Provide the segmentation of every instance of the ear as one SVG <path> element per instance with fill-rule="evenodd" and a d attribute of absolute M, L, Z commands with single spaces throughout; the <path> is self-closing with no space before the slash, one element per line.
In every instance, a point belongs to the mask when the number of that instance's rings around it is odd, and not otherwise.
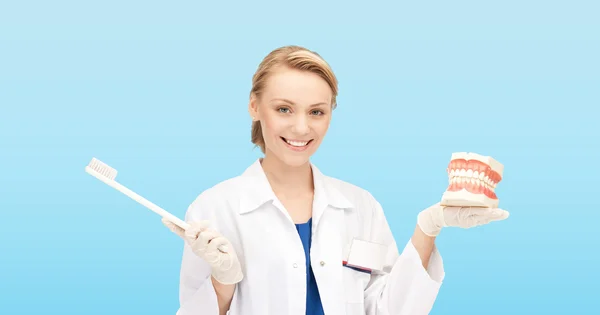
<path fill-rule="evenodd" d="M 251 94 L 250 100 L 249 101 L 248 110 L 252 121 L 257 121 L 259 120 L 258 111 L 258 99 L 255 94 Z"/>

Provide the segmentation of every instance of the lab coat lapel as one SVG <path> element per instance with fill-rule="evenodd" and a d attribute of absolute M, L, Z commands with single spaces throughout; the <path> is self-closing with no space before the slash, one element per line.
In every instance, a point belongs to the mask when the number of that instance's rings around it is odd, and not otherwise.
<path fill-rule="evenodd" d="M 313 165 L 313 174 L 315 190 L 313 204 L 313 241 L 311 245 L 311 262 L 318 285 L 325 314 L 345 314 L 345 290 L 343 284 L 342 270 L 343 252 L 341 236 L 345 234 L 345 211 L 353 207 L 352 203 L 346 199 L 322 173 Z"/>
<path fill-rule="evenodd" d="M 343 283 L 342 270 L 343 252 L 341 244 L 341 235 L 345 234 L 344 215 L 344 211 L 328 209 L 322 213 L 320 222 L 316 231 L 313 232 L 313 240 L 311 246 L 311 263 L 318 287 L 325 314 L 345 314 L 345 289 Z"/>
<path fill-rule="evenodd" d="M 313 232 L 315 231 L 324 212 L 330 208 L 333 210 L 345 210 L 353 208 L 353 204 L 342 194 L 337 189 L 327 176 L 325 176 L 313 163 L 311 166 L 313 175 L 314 191 L 312 215 L 313 221 Z"/>
<path fill-rule="evenodd" d="M 272 189 L 261 164 L 261 159 L 257 159 L 242 175 L 244 182 L 245 193 L 240 197 L 239 213 L 243 214 L 251 212 L 259 208 L 266 203 L 271 202 L 274 207 L 291 222 L 293 222 L 289 214 L 276 196 Z"/>
<path fill-rule="evenodd" d="M 315 186 L 314 192 L 312 209 L 312 213 L 313 235 L 317 231 L 321 218 L 327 209 L 329 205 L 328 201 L 328 197 L 325 190 L 321 179 L 315 176 L 314 181 L 314 188 Z"/>

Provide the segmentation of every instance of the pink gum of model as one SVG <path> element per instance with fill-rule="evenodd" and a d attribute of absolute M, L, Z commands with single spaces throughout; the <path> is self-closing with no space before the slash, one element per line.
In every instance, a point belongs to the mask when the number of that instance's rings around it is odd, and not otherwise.
<path fill-rule="evenodd" d="M 454 206 L 495 208 L 499 206 L 499 200 L 495 192 L 498 183 L 502 180 L 503 170 L 504 166 L 490 156 L 484 156 L 474 153 L 458 152 L 452 154 L 451 160 L 448 166 L 447 171 L 449 179 L 449 185 L 443 195 L 440 204 L 443 206 Z"/>

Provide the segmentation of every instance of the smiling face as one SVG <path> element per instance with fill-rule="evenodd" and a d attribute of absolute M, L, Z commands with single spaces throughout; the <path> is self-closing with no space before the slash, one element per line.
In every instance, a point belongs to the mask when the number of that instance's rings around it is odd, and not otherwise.
<path fill-rule="evenodd" d="M 260 122 L 265 145 L 265 158 L 275 158 L 290 166 L 299 166 L 305 164 L 318 148 L 327 133 L 331 121 L 332 103 L 332 89 L 325 80 L 315 73 L 284 67 L 280 67 L 271 72 L 265 83 L 264 89 L 258 97 L 254 95 L 250 99 L 249 109 L 251 116 Z"/>

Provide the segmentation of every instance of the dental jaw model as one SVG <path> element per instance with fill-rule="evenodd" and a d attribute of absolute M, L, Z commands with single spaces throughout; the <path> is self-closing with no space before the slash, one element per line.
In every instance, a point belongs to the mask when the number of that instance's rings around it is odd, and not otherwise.
<path fill-rule="evenodd" d="M 484 156 L 474 153 L 460 152 L 458 153 L 453 153 L 447 170 L 449 178 L 449 185 L 442 197 L 440 205 L 445 206 L 479 207 L 492 208 L 498 207 L 499 201 L 495 193 L 495 189 L 497 185 L 502 179 L 503 170 L 504 166 L 489 156 Z"/>

